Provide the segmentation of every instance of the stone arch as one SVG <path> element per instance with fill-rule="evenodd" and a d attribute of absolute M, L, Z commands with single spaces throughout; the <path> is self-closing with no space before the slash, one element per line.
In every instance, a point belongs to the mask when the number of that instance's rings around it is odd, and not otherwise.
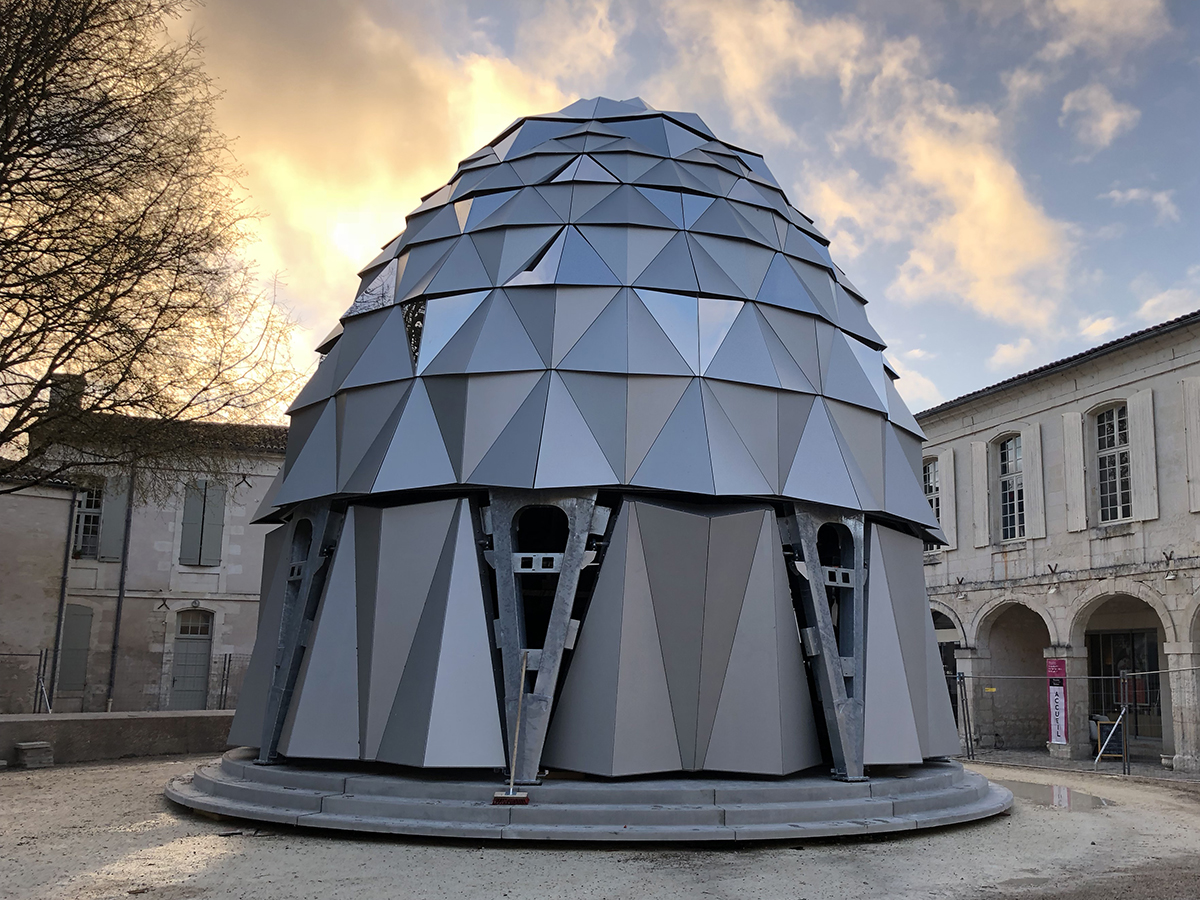
<path fill-rule="evenodd" d="M 1189 602 L 1183 617 L 1185 628 L 1178 636 L 1187 641 L 1195 641 L 1200 640 L 1200 593 Z"/>
<path fill-rule="evenodd" d="M 946 603 L 937 599 L 929 598 L 929 604 L 931 609 L 945 615 L 952 622 L 959 633 L 961 640 L 964 646 L 967 641 L 967 634 L 961 617 L 953 607 Z"/>
<path fill-rule="evenodd" d="M 1028 599 L 1012 596 L 1005 596 L 990 601 L 980 608 L 972 619 L 969 635 L 964 635 L 970 645 L 982 649 L 986 642 L 992 626 L 1002 612 L 1014 605 L 1023 606 L 1038 615 L 1045 624 L 1049 637 L 1051 646 L 1057 646 L 1060 642 L 1056 624 L 1050 614 L 1043 606 L 1029 602 Z"/>
<path fill-rule="evenodd" d="M 1075 602 L 1068 634 L 1070 646 L 1080 649 L 1086 645 L 1084 637 L 1090 616 L 1108 600 L 1121 596 L 1128 596 L 1142 601 L 1155 611 L 1163 628 L 1165 642 L 1176 642 L 1177 630 L 1169 610 L 1159 593 L 1142 582 L 1126 577 L 1121 577 L 1096 583 L 1081 593 Z"/>

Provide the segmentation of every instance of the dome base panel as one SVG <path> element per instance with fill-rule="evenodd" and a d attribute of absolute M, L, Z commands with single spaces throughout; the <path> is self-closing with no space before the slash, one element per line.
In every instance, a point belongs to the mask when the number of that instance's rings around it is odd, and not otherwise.
<path fill-rule="evenodd" d="M 922 765 L 881 767 L 863 782 L 831 781 L 823 770 L 773 780 L 713 776 L 619 780 L 582 778 L 566 772 L 528 787 L 529 806 L 493 806 L 492 795 L 504 786 L 502 775 L 467 777 L 413 771 L 323 767 L 313 764 L 254 765 L 253 752 L 244 748 L 228 752 L 219 763 L 200 766 L 193 775 L 171 780 L 164 793 L 173 802 L 205 814 L 313 828 L 426 837 L 538 841 L 685 842 L 795 840 L 911 831 L 978 820 L 1007 811 L 1013 802 L 1011 793 L 952 761 L 930 761 Z"/>

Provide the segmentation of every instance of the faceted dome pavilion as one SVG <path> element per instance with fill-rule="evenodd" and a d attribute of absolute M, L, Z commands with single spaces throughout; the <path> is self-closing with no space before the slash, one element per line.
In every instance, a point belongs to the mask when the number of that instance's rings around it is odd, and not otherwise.
<path fill-rule="evenodd" d="M 535 786 L 546 770 L 596 776 L 789 777 L 860 782 L 877 766 L 921 766 L 960 750 L 923 585 L 921 541 L 941 537 L 921 488 L 921 431 L 898 395 L 861 295 L 831 259 L 825 237 L 788 200 L 760 155 L 718 140 L 697 116 L 600 98 L 520 120 L 461 163 L 448 184 L 430 194 L 367 268 L 340 328 L 319 347 L 325 358 L 293 405 L 286 463 L 258 521 L 280 523 L 267 539 L 259 634 L 230 738 L 264 762 L 383 762 L 419 781 L 423 770 L 476 771 L 485 788 L 503 770 L 518 783 Z M 954 821 L 992 813 L 1007 804 L 955 765 L 956 802 L 977 804 Z M 253 779 L 254 765 L 226 761 L 239 778 Z M 193 785 L 171 794 L 185 803 L 203 788 Z"/>

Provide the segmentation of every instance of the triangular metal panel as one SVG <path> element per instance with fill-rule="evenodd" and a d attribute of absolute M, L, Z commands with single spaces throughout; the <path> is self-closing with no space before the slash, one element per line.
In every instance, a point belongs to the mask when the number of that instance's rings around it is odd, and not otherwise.
<path fill-rule="evenodd" d="M 709 140 L 668 120 L 664 120 L 665 134 L 671 156 L 677 157 L 708 142 Z"/>
<path fill-rule="evenodd" d="M 691 229 L 717 199 L 710 196 L 685 193 L 682 196 L 684 228 Z"/>
<path fill-rule="evenodd" d="M 779 481 L 779 396 L 777 392 L 756 387 L 720 381 L 706 381 L 705 385 L 730 421 L 739 438 L 749 452 L 774 493 L 778 493 Z M 798 443 L 802 422 L 795 439 Z M 714 471 L 716 466 L 714 449 Z"/>
<path fill-rule="evenodd" d="M 828 270 L 785 256 L 788 263 L 806 287 L 825 317 L 834 324 L 841 324 L 834 295 L 834 283 Z"/>
<path fill-rule="evenodd" d="M 546 285 L 554 283 L 566 238 L 566 229 L 561 229 L 552 235 L 549 228 L 506 229 L 505 245 L 500 264 L 500 276 L 510 273 L 502 283 L 517 285 Z"/>
<path fill-rule="evenodd" d="M 755 305 L 754 310 L 759 322 L 760 330 L 780 385 L 784 390 L 817 393 L 817 389 L 792 356 L 765 317 L 760 306 Z"/>
<path fill-rule="evenodd" d="M 544 373 L 538 382 L 479 464 L 466 480 L 474 483 L 508 487 L 533 488 L 549 383 L 549 373 Z"/>
<path fill-rule="evenodd" d="M 551 378 L 534 485 L 536 489 L 611 484 L 620 482 L 558 373 L 551 373 Z"/>
<path fill-rule="evenodd" d="M 504 292 L 499 290 L 493 296 L 475 348 L 464 370 L 470 373 L 534 370 L 543 368 L 545 364 Z"/>
<path fill-rule="evenodd" d="M 563 167 L 561 159 L 557 156 L 537 154 L 513 161 L 512 166 L 526 186 L 536 184 L 549 180 L 551 176 Z"/>
<path fill-rule="evenodd" d="M 884 342 L 878 333 L 869 322 L 867 317 L 865 303 L 849 293 L 840 285 L 835 285 L 841 327 L 849 333 L 853 334 L 876 347 L 882 349 Z"/>
<path fill-rule="evenodd" d="M 347 511 L 330 573 L 297 678 L 279 747 L 281 753 L 288 757 L 357 760 L 360 754 L 359 739 L 355 564 L 354 509 L 352 505 Z"/>
<path fill-rule="evenodd" d="M 816 305 L 807 289 L 782 254 L 776 254 L 773 258 L 758 292 L 755 298 L 758 302 L 814 315 L 823 315 Z"/>
<path fill-rule="evenodd" d="M 484 221 L 480 223 L 480 228 L 544 225 L 561 225 L 563 221 L 534 187 L 525 187 Z"/>
<path fill-rule="evenodd" d="M 418 242 L 429 242 L 457 236 L 462 232 L 453 204 L 449 204 L 420 216 L 411 213 L 406 224 L 405 235 L 403 243 L 407 245 L 413 245 Z M 445 202 L 450 197 L 443 195 L 441 202 Z"/>
<path fill-rule="evenodd" d="M 360 466 L 364 457 L 378 438 L 381 424 L 384 428 L 409 389 L 412 382 L 394 382 L 386 384 L 341 392 L 336 398 L 338 446 L 338 462 L 337 483 L 340 488 Z"/>
<path fill-rule="evenodd" d="M 722 197 L 726 195 L 735 182 L 737 176 L 732 175 L 723 167 L 716 165 L 710 160 L 697 161 L 686 159 L 677 160 L 677 164 L 681 170 L 704 185 L 710 191 Z"/>
<path fill-rule="evenodd" d="M 481 192 L 503 191 L 522 188 L 525 184 L 509 163 L 502 163 L 489 169 L 487 176 L 475 186 L 475 190 Z"/>
<path fill-rule="evenodd" d="M 779 670 L 777 653 L 774 581 L 769 548 L 756 540 L 751 549 L 753 562 L 725 676 L 703 765 L 705 769 L 777 775 L 784 774 L 780 702 Z M 769 513 L 754 516 L 753 538 L 758 539 L 763 519 Z"/>
<path fill-rule="evenodd" d="M 392 258 L 375 276 L 356 296 L 347 315 L 358 315 L 390 305 L 394 302 L 397 280 L 399 276 L 399 262 Z"/>
<path fill-rule="evenodd" d="M 513 287 L 506 290 L 508 300 L 545 366 L 552 365 L 555 313 L 555 290 L 550 287 Z"/>
<path fill-rule="evenodd" d="M 338 389 L 359 360 L 391 313 L 391 309 L 385 309 L 359 316 L 345 321 L 342 334 L 337 343 L 340 349 L 334 365 L 332 384 L 332 390 Z"/>
<path fill-rule="evenodd" d="M 643 502 L 631 503 L 637 516 L 679 749 L 681 767 L 685 770 L 697 769 L 696 748 L 704 606 L 696 600 L 705 594 L 710 520 L 705 516 Z"/>
<path fill-rule="evenodd" d="M 961 755 L 963 751 L 947 690 L 943 689 L 945 674 L 931 616 L 926 616 L 924 621 L 926 638 L 926 670 L 928 713 L 927 735 L 922 750 L 924 757 L 953 757 Z"/>
<path fill-rule="evenodd" d="M 695 293 L 700 289 L 685 233 L 681 232 L 672 237 L 658 255 L 633 282 L 635 286 L 658 289 L 680 293 Z"/>
<path fill-rule="evenodd" d="M 316 371 L 288 408 L 287 414 L 292 415 L 307 408 L 326 401 L 334 392 L 334 375 L 341 353 L 339 341 L 319 363 Z"/>
<path fill-rule="evenodd" d="M 620 776 L 681 769 L 681 759 L 662 649 L 636 511 L 627 504 L 630 515 L 630 529 L 626 562 L 613 763 L 613 776 Z"/>
<path fill-rule="evenodd" d="M 500 192 L 476 195 L 471 200 L 471 205 L 464 228 L 464 232 L 491 226 L 485 224 L 491 215 L 518 194 L 516 190 L 509 190 Z"/>
<path fill-rule="evenodd" d="M 704 372 L 705 377 L 779 388 L 780 383 L 763 336 L 753 304 L 745 303 Z"/>
<path fill-rule="evenodd" d="M 425 318 L 421 336 L 419 356 L 416 369 L 418 374 L 423 374 L 425 369 L 434 359 L 464 324 L 471 315 L 489 295 L 484 291 L 430 300 L 426 307 Z"/>
<path fill-rule="evenodd" d="M 556 114 L 565 118 L 590 119 L 595 116 L 596 108 L 598 102 L 598 98 L 592 98 L 588 99 L 581 99 L 569 105 Z"/>
<path fill-rule="evenodd" d="M 411 299 L 423 293 L 426 287 L 440 269 L 458 241 L 466 240 L 465 237 L 416 246 L 406 250 L 399 264 L 404 266 L 396 291 L 396 301 L 401 301 Z"/>
<path fill-rule="evenodd" d="M 688 386 L 694 379 L 678 377 L 628 376 L 628 411 L 626 449 L 625 482 L 631 480 Z"/>
<path fill-rule="evenodd" d="M 380 314 L 386 316 L 371 341 L 340 384 L 341 390 L 412 377 L 413 368 L 407 333 L 405 326 L 403 307 L 397 306 Z"/>
<path fill-rule="evenodd" d="M 712 394 L 707 380 L 702 380 L 702 389 L 715 492 L 722 495 L 769 495 L 777 492 L 767 479 L 722 408 Z"/>
<path fill-rule="evenodd" d="M 382 524 L 382 510 L 370 507 L 356 507 L 354 518 L 356 620 L 358 692 L 358 711 L 360 758 L 365 758 L 366 735 L 369 716 L 370 686 L 373 663 L 373 635 L 378 595 L 380 548 Z"/>
<path fill-rule="evenodd" d="M 677 232 L 668 229 L 604 225 L 580 225 L 579 230 L 612 271 L 624 284 L 632 283 L 653 260 Z"/>
<path fill-rule="evenodd" d="M 856 486 L 856 491 L 862 504 L 876 509 L 883 508 L 884 496 L 884 469 L 883 432 L 888 427 L 885 419 L 877 413 L 826 398 L 825 404 L 834 422 L 835 430 L 839 437 L 843 455 Z M 875 502 L 870 505 L 864 493 L 864 486 Z M 863 483 L 859 482 L 860 472 Z"/>
<path fill-rule="evenodd" d="M 848 343 L 853 339 L 836 332 L 831 343 L 828 363 L 822 360 L 823 376 L 822 381 L 823 393 L 827 396 L 886 414 L 886 408 Z"/>
<path fill-rule="evenodd" d="M 700 233 L 693 238 L 720 267 L 725 274 L 736 284 L 739 292 L 747 298 L 754 298 L 758 293 L 768 269 L 775 255 L 771 250 L 742 240 L 733 240 Z"/>
<path fill-rule="evenodd" d="M 453 326 L 453 322 L 448 322 L 440 315 L 435 321 L 435 328 L 440 330 L 433 335 L 435 339 L 426 343 L 424 329 L 421 334 L 420 344 L 422 355 L 419 361 L 421 375 L 454 375 L 463 372 L 475 350 L 483 324 L 495 299 L 497 292 L 491 292 L 470 314 L 439 351 L 433 354 L 433 349 L 442 339 L 441 329 Z M 426 321 L 429 320 L 430 305 L 426 304 Z M 434 300 L 427 303 L 438 304 L 442 300 Z M 441 313 L 436 308 L 434 313 Z"/>
<path fill-rule="evenodd" d="M 728 669 L 740 617 L 742 613 L 763 515 L 760 510 L 728 515 L 715 515 L 710 518 L 709 542 L 704 600 L 704 614 L 701 653 L 696 745 L 697 768 L 702 768 Z"/>
<path fill-rule="evenodd" d="M 538 193 L 554 211 L 561 221 L 566 222 L 570 220 L 573 189 L 570 184 L 543 184 L 536 188 Z"/>
<path fill-rule="evenodd" d="M 795 257 L 815 265 L 831 268 L 833 264 L 826 247 L 816 241 L 789 223 L 784 244 L 784 252 L 791 256 Z"/>
<path fill-rule="evenodd" d="M 555 281 L 559 284 L 600 285 L 621 285 L 621 280 L 609 268 L 582 235 L 573 227 L 567 227 L 562 254 Z"/>
<path fill-rule="evenodd" d="M 519 372 L 501 374 L 472 376 L 468 383 L 463 444 L 462 472 L 471 473 L 484 457 L 542 377 L 541 372 Z"/>
<path fill-rule="evenodd" d="M 460 481 L 465 473 L 462 466 L 462 454 L 464 442 L 468 384 L 469 378 L 463 374 L 425 378 L 423 382 L 452 466 Z"/>
<path fill-rule="evenodd" d="M 639 288 L 636 293 L 694 374 L 700 374 L 699 355 L 699 329 L 697 298 Z"/>
<path fill-rule="evenodd" d="M 736 217 L 729 202 L 723 199 L 715 199 L 708 208 L 688 229 L 693 232 L 713 235 L 748 239 L 750 235 L 746 232 L 742 222 Z"/>
<path fill-rule="evenodd" d="M 758 207 L 753 207 L 734 201 L 728 201 L 747 236 L 751 239 L 764 244 L 775 250 L 782 250 L 782 242 L 779 235 L 781 228 L 776 228 L 776 222 L 785 228 L 787 223 L 778 213 Z"/>
<path fill-rule="evenodd" d="M 374 758 L 379 761 L 422 767 L 424 760 L 438 667 L 439 657 L 443 649 L 442 640 L 453 554 L 453 546 L 459 516 L 456 509 L 437 556 L 437 564 L 427 591 L 393 698 Z"/>
<path fill-rule="evenodd" d="M 636 142 L 621 140 L 594 151 L 597 158 L 603 161 L 604 166 L 623 182 L 631 182 L 658 163 L 660 158 L 647 154 L 646 148 Z"/>
<path fill-rule="evenodd" d="M 631 185 L 622 185 L 586 212 L 573 220 L 583 224 L 593 225 L 640 226 L 669 229 L 674 229 L 679 227 L 639 190 Z"/>
<path fill-rule="evenodd" d="M 612 130 L 632 139 L 660 156 L 670 156 L 670 150 L 663 124 L 663 120 L 659 117 L 610 122 L 607 124 Z"/>
<path fill-rule="evenodd" d="M 609 777 L 613 775 L 613 762 L 624 606 L 626 595 L 626 567 L 630 543 L 629 536 L 630 506 L 624 503 L 618 516 L 577 641 L 549 727 L 542 758 L 545 766 Z"/>
<path fill-rule="evenodd" d="M 871 529 L 870 581 L 866 622 L 866 651 L 864 705 L 864 765 L 920 764 L 922 755 L 900 643 L 895 614 L 886 578 L 884 559 L 876 528 Z"/>
<path fill-rule="evenodd" d="M 566 386 L 610 465 L 620 481 L 624 481 L 626 446 L 627 380 L 623 376 L 562 371 L 559 375 Z"/>
<path fill-rule="evenodd" d="M 634 189 L 648 199 L 671 223 L 677 229 L 684 228 L 682 196 L 679 192 L 646 187 L 638 187 Z"/>
<path fill-rule="evenodd" d="M 817 397 L 806 421 L 805 429 L 784 482 L 782 494 L 788 497 L 851 509 L 861 508 L 857 494 L 832 425 L 823 402 Z"/>
<path fill-rule="evenodd" d="M 288 472 L 275 500 L 279 506 L 336 493 L 337 454 L 336 401 L 330 398 L 326 403 L 313 429 Z"/>
<path fill-rule="evenodd" d="M 628 372 L 628 333 L 627 292 L 621 290 L 611 301 L 558 364 L 559 368 L 585 371 Z"/>
<path fill-rule="evenodd" d="M 556 366 L 616 296 L 619 290 L 615 288 L 559 287 L 556 291 L 552 364 Z"/>
<path fill-rule="evenodd" d="M 713 478 L 699 380 L 695 378 L 683 395 L 632 479 L 631 483 L 641 486 L 703 494 L 714 494 Z"/>
<path fill-rule="evenodd" d="M 460 499 L 448 594 L 425 750 L 424 766 L 493 768 L 505 766 L 506 757 L 501 727 L 486 610 L 482 589 L 479 562 L 468 502 Z"/>
<path fill-rule="evenodd" d="M 698 318 L 699 360 L 701 371 L 706 370 L 732 327 L 743 307 L 743 302 L 702 297 L 698 299 Z"/>
<path fill-rule="evenodd" d="M 618 179 L 611 173 L 589 156 L 584 155 L 579 161 L 571 180 L 579 182 L 612 183 L 618 183 Z M 588 144 L 585 140 L 585 149 Z M 604 141 L 605 144 L 612 141 Z"/>
<path fill-rule="evenodd" d="M 374 493 L 456 483 L 457 479 L 423 381 L 418 379 L 414 385 L 372 489 Z"/>
<path fill-rule="evenodd" d="M 939 524 L 923 492 L 923 488 L 911 467 L 910 462 L 902 447 L 895 428 L 888 422 L 884 427 L 885 480 L 884 509 L 889 513 L 935 529 L 939 528 Z"/>
<path fill-rule="evenodd" d="M 371 628 L 371 659 L 367 711 L 362 751 L 364 759 L 375 759 L 389 721 L 399 685 L 404 674 L 443 551 L 450 538 L 450 531 L 458 500 L 443 500 L 434 502 L 384 509 L 381 516 L 376 597 Z M 361 652 L 363 634 L 360 629 L 359 642 Z"/>
<path fill-rule="evenodd" d="M 627 296 L 628 310 L 628 367 L 630 372 L 639 374 L 692 375 L 694 370 L 683 358 L 657 321 L 634 292 L 630 291 Z"/>
<path fill-rule="evenodd" d="M 349 447 L 343 446 L 339 456 L 340 471 L 338 485 L 338 491 L 348 493 L 370 493 L 395 432 L 413 385 L 412 381 L 404 385 L 404 393 L 393 409 L 388 415 L 367 450 L 362 455 L 353 469 L 347 463 L 355 457 Z"/>
<path fill-rule="evenodd" d="M 885 411 L 887 407 L 888 397 L 887 386 L 891 380 L 884 370 L 883 356 L 880 351 L 866 345 L 852 337 L 848 337 L 846 342 L 853 352 L 859 364 L 883 406 Z"/>
<path fill-rule="evenodd" d="M 579 184 L 573 186 L 570 214 L 570 221 L 577 222 L 592 209 L 620 188 L 616 185 L 600 184 Z"/>
<path fill-rule="evenodd" d="M 888 397 L 888 418 L 894 424 L 923 441 L 926 440 L 926 436 L 907 406 L 897 389 L 894 381 L 889 376 L 887 385 Z"/>
<path fill-rule="evenodd" d="M 493 283 L 469 237 L 459 241 L 426 289 L 428 294 L 453 293 L 489 289 Z"/>
<path fill-rule="evenodd" d="M 779 406 L 778 425 L 778 449 L 780 493 L 784 493 L 781 486 L 785 483 L 815 399 L 813 396 L 788 393 L 776 394 Z"/>
<path fill-rule="evenodd" d="M 747 295 L 697 241 L 697 237 L 687 233 L 688 247 L 699 284 L 699 289 L 702 293 L 728 297 L 753 297 L 753 293 Z"/>
<path fill-rule="evenodd" d="M 703 193 L 714 191 L 709 186 L 685 169 L 683 165 L 671 159 L 664 160 L 638 177 L 636 183 L 649 186 L 658 186 L 682 189 Z"/>

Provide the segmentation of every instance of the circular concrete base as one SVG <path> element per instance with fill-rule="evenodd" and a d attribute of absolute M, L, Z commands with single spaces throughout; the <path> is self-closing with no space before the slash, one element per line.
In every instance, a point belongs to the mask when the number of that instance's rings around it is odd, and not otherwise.
<path fill-rule="evenodd" d="M 494 793 L 505 788 L 498 775 L 445 776 L 414 769 L 343 771 L 290 764 L 258 766 L 251 751 L 243 749 L 227 752 L 219 764 L 199 766 L 194 775 L 173 779 L 165 794 L 176 803 L 205 812 L 246 819 L 312 827 L 421 836 L 534 840 L 669 841 L 773 840 L 896 832 L 968 822 L 1001 813 L 1011 807 L 1012 793 L 950 760 L 916 766 L 877 767 L 868 781 L 849 783 L 811 774 L 772 779 L 744 777 L 659 777 L 604 781 L 565 774 L 528 787 L 528 806 L 497 806 L 492 803 Z"/>

